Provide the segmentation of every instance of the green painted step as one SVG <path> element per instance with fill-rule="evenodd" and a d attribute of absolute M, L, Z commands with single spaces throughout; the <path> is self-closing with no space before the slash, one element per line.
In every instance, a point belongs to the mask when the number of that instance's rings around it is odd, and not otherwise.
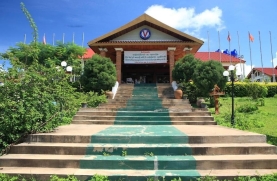
<path fill-rule="evenodd" d="M 129 121 L 121 121 L 117 120 L 115 123 L 113 120 L 74 120 L 73 119 L 72 124 L 97 124 L 116 125 L 216 125 L 216 122 L 214 121 L 135 121 L 137 120 Z"/>
<path fill-rule="evenodd" d="M 178 130 L 173 126 L 169 125 L 162 125 L 158 126 L 154 125 L 138 125 L 134 126 L 134 125 L 117 125 L 106 128 L 105 130 L 104 130 L 92 135 L 91 139 L 93 143 L 146 143 L 188 143 L 188 137 L 182 132 Z"/>
<path fill-rule="evenodd" d="M 131 168 L 135 170 L 143 170 L 147 169 L 152 170 L 191 170 L 196 169 L 196 163 L 195 159 L 191 156 L 116 156 L 110 155 L 112 156 L 94 155 L 86 155 L 80 162 L 80 168 L 85 169 L 129 169 Z"/>

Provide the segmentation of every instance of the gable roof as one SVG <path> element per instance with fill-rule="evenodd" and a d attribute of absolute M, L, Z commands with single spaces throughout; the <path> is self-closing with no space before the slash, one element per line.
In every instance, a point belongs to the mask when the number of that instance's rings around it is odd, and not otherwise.
<path fill-rule="evenodd" d="M 253 68 L 252 71 L 250 71 L 248 75 L 247 76 L 247 77 L 251 77 L 251 72 L 257 71 L 262 73 L 263 71 L 264 73 L 264 74 L 269 76 L 273 76 L 273 74 L 277 75 L 277 69 L 275 68 L 271 68 L 265 67 L 267 68 L 256 67 L 258 68 Z"/>
<path fill-rule="evenodd" d="M 131 31 L 144 25 L 154 28 L 160 31 L 175 37 L 184 42 L 188 42 L 195 43 L 200 47 L 197 50 L 201 47 L 204 42 L 201 40 L 175 29 L 161 22 L 146 14 L 144 14 L 130 22 L 113 31 L 95 39 L 87 43 L 91 47 L 101 43 L 103 44 L 108 42 Z M 143 41 L 144 43 L 149 41 Z"/>
<path fill-rule="evenodd" d="M 199 59 L 203 61 L 207 61 L 212 60 L 220 61 L 221 58 L 221 62 L 228 63 L 230 62 L 230 55 L 224 53 L 218 52 L 196 52 L 194 56 Z M 233 56 L 231 56 L 231 61 L 234 63 L 245 63 L 245 61 L 240 59 Z"/>

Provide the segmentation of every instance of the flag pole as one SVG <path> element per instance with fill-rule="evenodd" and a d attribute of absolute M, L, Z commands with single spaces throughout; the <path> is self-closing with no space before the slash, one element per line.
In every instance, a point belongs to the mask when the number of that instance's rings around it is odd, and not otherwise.
<path fill-rule="evenodd" d="M 240 52 L 241 54 L 240 49 L 240 43 L 239 36 L 239 32 L 237 30 L 238 41 L 239 53 L 240 67 L 241 71 L 241 75 L 240 79 L 241 77 L 241 81 L 244 77 L 242 69 L 241 56 Z"/>
<path fill-rule="evenodd" d="M 218 36 L 219 44 L 220 58 L 220 63 L 222 63 L 221 51 L 220 40 L 220 35 L 218 30 Z"/>
<path fill-rule="evenodd" d="M 251 82 L 253 82 L 253 73 L 252 60 L 252 54 L 251 49 L 250 36 L 250 32 L 248 32 L 249 39 L 248 37 L 249 41 L 249 42 L 250 56 L 251 70 Z"/>
<path fill-rule="evenodd" d="M 84 60 L 82 55 L 82 59 L 81 63 L 82 67 L 81 65 L 82 69 L 82 75 L 84 71 Z M 82 48 L 84 45 L 84 33 L 83 31 L 82 42 Z"/>
<path fill-rule="evenodd" d="M 72 41 L 74 45 L 74 31 L 73 33 L 73 41 Z"/>
<path fill-rule="evenodd" d="M 43 39 L 43 44 L 47 45 L 45 44 L 47 44 L 46 41 L 45 33 L 44 32 Z"/>
<path fill-rule="evenodd" d="M 229 51 L 230 61 L 230 65 L 232 65 L 231 52 L 230 43 L 231 39 L 229 31 L 228 32 L 228 37 L 227 38 L 229 42 Z"/>
<path fill-rule="evenodd" d="M 53 33 L 53 46 L 56 44 L 54 43 L 55 41 L 55 33 Z"/>
<path fill-rule="evenodd" d="M 261 41 L 260 34 L 260 30 L 259 32 L 259 36 L 260 50 L 261 59 L 262 71 L 262 77 L 263 81 L 265 81 L 264 78 L 264 72 L 263 67 L 262 54 Z"/>
<path fill-rule="evenodd" d="M 82 38 L 82 48 L 84 45 L 84 33 L 83 31 Z"/>
<path fill-rule="evenodd" d="M 211 60 L 210 56 L 210 52 L 209 41 L 209 31 L 207 31 L 208 39 L 208 50 L 209 56 L 209 60 Z"/>
<path fill-rule="evenodd" d="M 24 36 L 24 44 L 26 44 L 26 33 Z"/>
<path fill-rule="evenodd" d="M 272 67 L 273 75 L 272 73 L 273 77 L 272 81 L 275 82 L 276 82 L 275 75 L 274 67 L 273 56 L 272 48 L 272 44 L 271 31 L 269 31 L 270 37 L 271 53 L 272 61 Z"/>
<path fill-rule="evenodd" d="M 63 45 L 64 43 L 65 34 L 63 32 Z"/>

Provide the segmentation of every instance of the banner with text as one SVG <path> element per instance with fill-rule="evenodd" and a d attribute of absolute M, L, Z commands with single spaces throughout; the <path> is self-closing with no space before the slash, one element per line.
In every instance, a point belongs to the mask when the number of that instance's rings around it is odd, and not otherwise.
<path fill-rule="evenodd" d="M 146 64 L 163 63 L 167 63 L 167 51 L 124 51 L 124 63 L 127 64 Z"/>

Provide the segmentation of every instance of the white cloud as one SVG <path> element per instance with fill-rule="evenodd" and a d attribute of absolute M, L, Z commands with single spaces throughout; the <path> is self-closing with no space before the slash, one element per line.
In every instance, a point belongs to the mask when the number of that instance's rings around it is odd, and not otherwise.
<path fill-rule="evenodd" d="M 145 13 L 162 22 L 176 29 L 178 29 L 182 31 L 189 32 L 194 35 L 199 33 L 200 30 L 205 27 L 209 27 L 214 28 L 218 30 L 221 30 L 225 28 L 224 24 L 222 20 L 222 12 L 221 8 L 215 7 L 211 9 L 207 9 L 202 12 L 198 14 L 195 12 L 195 8 L 181 8 L 177 9 L 173 8 L 168 8 L 164 7 L 161 5 L 151 5 L 145 12 Z"/>

